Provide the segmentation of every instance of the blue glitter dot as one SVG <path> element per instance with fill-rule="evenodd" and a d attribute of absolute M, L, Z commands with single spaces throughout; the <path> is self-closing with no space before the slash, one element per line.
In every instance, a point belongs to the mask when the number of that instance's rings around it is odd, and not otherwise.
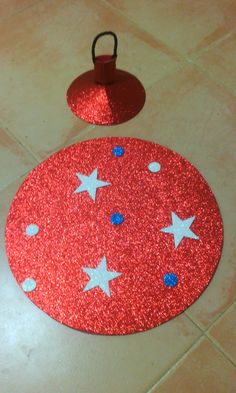
<path fill-rule="evenodd" d="M 115 146 L 112 151 L 113 155 L 117 157 L 122 157 L 124 154 L 124 148 L 120 146 Z"/>
<path fill-rule="evenodd" d="M 177 278 L 176 274 L 172 273 L 167 273 L 166 275 L 165 273 L 164 280 L 164 284 L 169 287 L 173 287 L 177 285 L 178 283 L 178 276 Z"/>
<path fill-rule="evenodd" d="M 113 225 L 119 225 L 123 223 L 124 219 L 123 215 L 119 213 L 115 212 L 117 213 L 113 213 L 111 216 L 110 220 Z"/>

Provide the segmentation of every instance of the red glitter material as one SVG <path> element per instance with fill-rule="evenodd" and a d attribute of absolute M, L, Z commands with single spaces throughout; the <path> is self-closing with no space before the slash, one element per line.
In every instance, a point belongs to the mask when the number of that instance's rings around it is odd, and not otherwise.
<path fill-rule="evenodd" d="M 20 286 L 26 278 L 33 278 L 37 284 L 36 289 L 26 294 L 34 303 L 56 320 L 73 328 L 99 334 L 125 334 L 147 330 L 161 324 L 182 312 L 196 300 L 209 283 L 215 271 L 221 252 L 223 237 L 223 227 L 218 205 L 211 190 L 199 172 L 185 159 L 175 152 L 153 143 L 131 138 L 101 138 L 80 143 L 67 148 L 52 156 L 33 170 L 22 184 L 11 205 L 6 228 L 6 247 L 12 272 Z M 82 292 L 90 280 L 83 268 L 96 268 L 105 255 L 108 270 L 122 273 L 119 277 L 109 282 L 110 297 L 98 287 Z M 172 224 L 171 219 L 172 211 L 182 219 L 195 216 L 191 229 L 200 239 L 184 238 L 176 249 L 173 235 L 160 231 Z M 98 167 L 98 178 L 112 184 L 98 189 L 95 202 L 87 192 L 74 193 L 80 184 L 76 172 L 89 176 Z M 178 278 L 178 284 L 174 287 L 165 286 L 163 279 L 166 273 L 174 273 Z M 110 218 L 115 211 L 125 216 L 122 225 L 111 225 Z M 25 232 L 27 225 L 34 223 L 40 228 L 37 236 L 27 236 Z M 124 148 L 124 156 L 116 157 L 111 151 L 116 145 Z M 152 162 L 158 162 L 161 169 L 153 174 L 147 167 Z"/>
<path fill-rule="evenodd" d="M 131 74 L 122 70 L 116 70 L 116 78 L 114 83 L 106 85 L 95 83 L 94 77 L 95 79 L 94 69 L 83 74 L 73 81 L 67 92 L 67 102 L 72 112 L 83 120 L 93 124 L 104 125 L 109 125 L 118 124 L 129 120 L 135 116 L 142 108 L 145 102 L 145 91 L 138 79 Z"/>

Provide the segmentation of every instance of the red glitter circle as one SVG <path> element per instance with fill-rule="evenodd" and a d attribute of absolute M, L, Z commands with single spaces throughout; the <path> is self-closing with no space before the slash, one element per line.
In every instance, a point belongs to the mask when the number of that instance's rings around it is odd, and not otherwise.
<path fill-rule="evenodd" d="M 218 205 L 210 188 L 198 171 L 185 159 L 178 154 L 162 146 L 146 141 L 130 138 L 101 138 L 87 141 L 71 146 L 50 157 L 31 172 L 18 191 L 11 206 L 6 227 L 6 249 L 13 274 L 20 286 L 28 278 L 36 280 L 37 288 L 26 294 L 35 304 L 56 320 L 73 328 L 99 334 L 127 334 L 146 330 L 157 326 L 181 313 L 196 300 L 209 283 L 215 271 L 221 252 L 223 237 L 223 227 Z M 105 256 L 108 272 L 120 272 L 119 276 L 108 281 L 110 296 L 99 286 L 84 291 L 91 281 L 87 269 L 97 269 Z M 174 234 L 164 230 L 173 224 L 173 212 L 180 221 L 193 218 L 189 229 L 195 236 L 185 235 L 176 247 Z M 88 191 L 76 192 L 83 182 L 77 174 L 89 176 L 97 169 L 97 178 L 110 184 L 97 189 L 95 201 Z M 169 272 L 176 275 L 178 283 L 172 287 L 165 284 L 164 279 Z M 120 225 L 112 225 L 110 217 L 118 211 L 125 219 Z M 39 230 L 35 236 L 28 236 L 25 229 L 31 224 L 36 224 Z M 117 145 L 125 149 L 122 156 L 116 156 L 112 151 Z M 158 162 L 156 172 L 151 170 L 150 162 Z"/>

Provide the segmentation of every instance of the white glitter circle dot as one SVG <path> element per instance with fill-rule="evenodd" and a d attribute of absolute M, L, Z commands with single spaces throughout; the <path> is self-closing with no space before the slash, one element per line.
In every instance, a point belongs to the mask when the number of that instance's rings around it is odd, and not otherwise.
<path fill-rule="evenodd" d="M 37 235 L 39 231 L 39 227 L 35 224 L 31 224 L 27 226 L 26 229 L 26 234 L 29 236 L 33 236 Z"/>
<path fill-rule="evenodd" d="M 35 280 L 31 278 L 28 278 L 22 283 L 22 287 L 25 292 L 30 292 L 36 289 L 36 282 Z"/>
<path fill-rule="evenodd" d="M 148 169 L 152 172 L 155 173 L 159 171 L 160 171 L 161 165 L 157 162 L 152 162 L 148 165 Z"/>

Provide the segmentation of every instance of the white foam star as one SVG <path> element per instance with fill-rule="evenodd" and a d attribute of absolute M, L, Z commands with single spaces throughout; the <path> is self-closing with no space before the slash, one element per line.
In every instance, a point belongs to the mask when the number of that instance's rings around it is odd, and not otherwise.
<path fill-rule="evenodd" d="M 83 290 L 83 292 L 85 292 L 92 289 L 96 287 L 98 287 L 110 297 L 110 293 L 109 282 L 110 281 L 120 276 L 121 274 L 122 273 L 107 270 L 106 257 L 104 256 L 101 261 L 97 267 L 98 268 L 90 268 L 84 267 L 82 268 L 84 272 L 85 272 L 89 275 L 90 279 L 90 280 L 87 284 Z"/>
<path fill-rule="evenodd" d="M 81 182 L 80 186 L 75 190 L 75 193 L 80 193 L 86 191 L 87 191 L 93 200 L 95 201 L 96 197 L 96 193 L 97 189 L 103 187 L 108 186 L 111 184 L 110 183 L 97 179 L 98 173 L 98 169 L 96 169 L 88 176 L 86 176 L 80 173 L 78 173 L 76 174 L 80 180 Z"/>
<path fill-rule="evenodd" d="M 173 211 L 172 214 L 172 225 L 161 229 L 161 232 L 169 233 L 174 235 L 174 238 L 175 248 L 177 248 L 184 237 L 190 238 L 193 239 L 199 239 L 199 238 L 190 228 L 195 219 L 195 216 L 193 216 L 184 220 L 180 219 Z"/>

